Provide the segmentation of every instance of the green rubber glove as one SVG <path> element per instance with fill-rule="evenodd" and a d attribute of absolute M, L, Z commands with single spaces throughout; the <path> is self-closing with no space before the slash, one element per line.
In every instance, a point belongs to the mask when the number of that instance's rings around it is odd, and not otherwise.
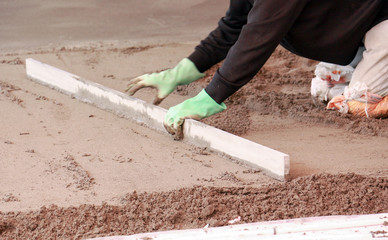
<path fill-rule="evenodd" d="M 183 134 L 182 127 L 185 119 L 192 119 L 199 120 L 210 116 L 220 112 L 226 109 L 226 105 L 223 103 L 219 104 L 212 99 L 207 93 L 204 88 L 198 95 L 183 102 L 175 106 L 170 108 L 167 113 L 164 122 L 164 126 L 169 133 L 173 135 L 175 140 L 179 140 L 183 138 Z"/>
<path fill-rule="evenodd" d="M 153 102 L 153 104 L 157 105 L 164 99 L 172 92 L 173 92 L 178 85 L 186 85 L 205 76 L 205 74 L 199 72 L 194 63 L 188 59 L 184 57 L 174 68 L 163 71 L 158 73 L 146 74 L 133 79 L 129 81 L 126 91 L 131 96 L 135 94 L 139 90 L 146 87 L 156 88 L 158 92 L 156 97 Z"/>

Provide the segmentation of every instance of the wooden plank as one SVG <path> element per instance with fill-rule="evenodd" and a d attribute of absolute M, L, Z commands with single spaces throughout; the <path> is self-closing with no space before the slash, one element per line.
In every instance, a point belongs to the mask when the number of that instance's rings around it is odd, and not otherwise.
<path fill-rule="evenodd" d="M 147 126 L 163 132 L 167 134 L 163 126 L 163 122 L 166 112 L 163 108 L 153 105 L 141 100 L 127 95 L 123 93 L 84 79 L 78 76 L 29 58 L 26 61 L 26 71 L 29 78 L 40 83 L 72 96 L 84 102 L 90 103 L 100 108 L 111 111 L 121 116 L 134 120 Z M 288 155 L 256 143 L 191 119 L 185 121 L 184 128 L 184 140 L 197 146 L 206 147 L 234 160 L 241 161 L 255 168 L 261 169 L 267 174 L 279 180 L 284 180 L 288 178 L 290 166 L 290 160 Z"/>
<path fill-rule="evenodd" d="M 351 216 L 330 216 L 306 218 L 264 222 L 247 224 L 233 225 L 224 227 L 200 229 L 171 231 L 160 232 L 139 234 L 128 236 L 121 236 L 101 238 L 96 238 L 93 240 L 139 240 L 143 239 L 154 240 L 172 240 L 176 239 L 183 240 L 251 240 L 255 239 L 266 240 L 291 240 L 295 239 L 302 240 L 317 240 L 321 239 L 330 240 L 357 240 L 380 239 L 388 239 L 388 228 L 387 224 L 388 218 L 388 212 L 382 214 Z"/>

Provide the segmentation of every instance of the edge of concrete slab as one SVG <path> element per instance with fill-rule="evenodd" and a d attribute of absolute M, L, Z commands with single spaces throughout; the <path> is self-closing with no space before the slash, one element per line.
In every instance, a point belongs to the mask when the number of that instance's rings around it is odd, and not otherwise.
<path fill-rule="evenodd" d="M 123 93 L 84 79 L 78 76 L 30 58 L 26 58 L 26 69 L 27 77 L 32 80 L 49 87 L 76 98 L 84 102 L 92 104 L 102 109 L 110 111 L 122 117 L 130 119 L 166 134 L 168 134 L 163 126 L 163 121 L 167 111 L 160 107 L 148 103 L 144 101 L 127 95 Z M 290 168 L 290 159 L 288 155 L 270 148 L 229 133 L 194 120 L 185 120 L 183 133 L 185 142 L 201 147 L 206 147 L 222 155 L 246 164 L 253 168 L 259 169 L 268 175 L 279 180 L 285 180 L 289 178 Z"/>
<path fill-rule="evenodd" d="M 175 239 L 196 240 L 232 240 L 237 239 L 246 240 L 250 239 L 273 240 L 289 240 L 293 239 L 306 240 L 319 239 L 336 240 L 338 239 L 345 240 L 388 239 L 388 228 L 387 224 L 388 213 L 380 213 L 382 214 L 340 216 L 331 216 L 313 217 L 272 221 L 233 225 L 221 227 L 183 230 L 179 230 L 145 233 L 128 236 L 118 236 L 95 238 L 92 240 L 138 240 L 142 239 L 157 240 L 171 240 Z"/>

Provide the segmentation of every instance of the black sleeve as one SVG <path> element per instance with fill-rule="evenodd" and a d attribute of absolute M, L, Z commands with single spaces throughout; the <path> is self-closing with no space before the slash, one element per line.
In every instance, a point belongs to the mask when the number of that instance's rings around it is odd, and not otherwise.
<path fill-rule="evenodd" d="M 252 6 L 248 0 L 230 0 L 230 5 L 228 10 L 223 18 L 221 18 L 216 29 L 209 34 L 208 37 L 201 41 L 201 43 L 196 47 L 194 52 L 188 57 L 196 66 L 200 72 L 204 72 L 214 65 L 223 60 L 226 56 L 229 50 L 236 42 L 240 34 L 242 27 L 247 23 L 247 16 Z"/>
<path fill-rule="evenodd" d="M 302 11 L 308 0 L 294 0 L 290 1 L 276 0 L 256 0 L 248 16 L 247 23 L 242 29 L 240 36 L 228 53 L 224 63 L 214 76 L 212 80 L 205 90 L 216 102 L 221 103 L 227 98 L 253 78 L 261 68 L 290 29 L 295 21 Z"/>

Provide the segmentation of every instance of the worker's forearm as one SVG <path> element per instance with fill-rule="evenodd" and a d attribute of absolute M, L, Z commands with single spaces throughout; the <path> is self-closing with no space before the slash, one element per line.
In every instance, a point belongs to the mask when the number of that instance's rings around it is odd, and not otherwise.
<path fill-rule="evenodd" d="M 249 15 L 248 23 L 243 28 L 238 40 L 230 50 L 222 66 L 215 75 L 211 83 L 206 87 L 206 91 L 216 102 L 221 103 L 232 94 L 252 79 L 255 74 L 259 71 L 264 64 L 292 26 L 294 21 L 303 9 L 304 5 L 307 1 L 291 1 L 273 0 L 271 1 L 256 1 Z"/>
<path fill-rule="evenodd" d="M 248 0 L 231 0 L 229 9 L 224 17 L 220 19 L 217 28 L 213 31 L 196 47 L 194 52 L 188 57 L 196 66 L 200 72 L 204 72 L 214 65 L 218 63 L 224 59 L 228 53 L 229 49 L 235 44 L 240 34 L 242 28 L 246 23 L 248 14 L 252 6 L 251 5 Z"/>

